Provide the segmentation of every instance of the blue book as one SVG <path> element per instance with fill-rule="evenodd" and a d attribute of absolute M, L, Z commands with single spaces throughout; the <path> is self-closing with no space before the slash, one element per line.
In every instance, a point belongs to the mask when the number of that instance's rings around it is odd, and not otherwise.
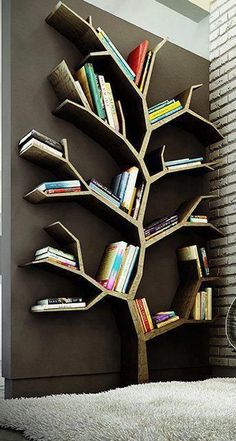
<path fill-rule="evenodd" d="M 153 113 L 153 112 L 169 105 L 175 102 L 175 99 L 171 99 L 173 100 L 166 100 L 149 108 L 148 111 L 149 114 Z"/>
<path fill-rule="evenodd" d="M 122 173 L 121 173 L 117 175 L 112 179 L 111 187 L 112 193 L 114 193 L 116 195 L 118 194 L 118 190 L 120 182 L 122 177 Z"/>
<path fill-rule="evenodd" d="M 176 108 L 158 117 L 151 121 L 151 124 L 153 124 L 173 114 L 177 112 L 182 109 L 183 109 L 183 106 L 181 105 Z"/>
<path fill-rule="evenodd" d="M 125 281 L 122 290 L 122 292 L 125 293 L 129 283 L 132 273 L 135 263 L 136 262 L 139 251 L 139 247 L 137 246 L 135 251 L 134 254 L 129 270 Z"/>
<path fill-rule="evenodd" d="M 197 158 L 191 158 L 193 159 L 188 158 L 177 160 L 169 161 L 165 162 L 166 167 L 167 166 L 171 166 L 185 164 L 196 162 L 201 162 L 203 161 L 203 157 L 199 157 Z"/>
<path fill-rule="evenodd" d="M 124 172 L 123 174 L 122 172 L 122 176 L 118 190 L 118 194 L 117 195 L 121 201 L 122 202 L 124 197 L 127 185 L 128 184 L 129 174 L 128 172 Z"/>
<path fill-rule="evenodd" d="M 120 207 L 120 202 L 104 191 L 99 187 L 98 187 L 94 184 L 91 181 L 89 184 L 89 188 L 93 190 L 96 193 L 100 195 L 113 204 L 117 207 Z"/>
<path fill-rule="evenodd" d="M 116 279 L 123 260 L 125 250 L 127 246 L 127 243 L 123 241 L 122 240 L 119 244 L 119 248 L 118 248 L 117 252 L 111 271 L 107 285 L 107 289 L 112 290 L 115 284 Z"/>
<path fill-rule="evenodd" d="M 36 188 L 42 191 L 48 190 L 50 189 L 67 188 L 80 187 L 81 185 L 80 181 L 78 180 L 70 180 L 66 181 L 62 181 L 46 182 L 43 183 L 39 186 Z"/>

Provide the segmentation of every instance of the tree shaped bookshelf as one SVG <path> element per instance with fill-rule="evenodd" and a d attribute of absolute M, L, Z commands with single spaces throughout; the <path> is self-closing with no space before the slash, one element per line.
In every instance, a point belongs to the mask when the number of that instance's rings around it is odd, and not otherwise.
<path fill-rule="evenodd" d="M 73 248 L 80 265 L 78 269 L 69 269 L 48 260 L 29 262 L 26 266 L 35 268 L 39 266 L 51 271 L 59 271 L 63 274 L 83 283 L 89 299 L 86 309 L 90 308 L 105 297 L 113 299 L 118 320 L 123 323 L 120 328 L 124 351 L 128 361 L 130 351 L 126 332 L 128 328 L 125 317 L 130 318 L 130 328 L 134 334 L 136 378 L 138 382 L 148 381 L 147 341 L 182 325 L 202 323 L 189 318 L 196 294 L 202 285 L 209 283 L 217 283 L 217 277 L 201 277 L 198 271 L 196 261 L 191 261 L 189 266 L 180 268 L 180 282 L 172 306 L 180 316 L 179 320 L 162 328 L 144 333 L 137 314 L 134 301 L 143 273 L 146 249 L 181 228 L 187 232 L 192 228 L 207 239 L 220 237 L 223 233 L 210 223 L 192 224 L 187 220 L 200 203 L 213 196 L 200 196 L 184 203 L 178 209 L 179 223 L 173 227 L 149 240 L 145 239 L 143 222 L 150 190 L 152 184 L 172 173 L 202 173 L 216 169 L 217 162 L 207 162 L 197 166 L 190 166 L 184 170 L 167 171 L 164 161 L 165 146 L 156 152 L 156 169 L 151 172 L 148 162 L 147 149 L 153 132 L 163 125 L 173 124 L 193 133 L 205 147 L 223 138 L 214 125 L 190 109 L 192 94 L 200 85 L 194 85 L 177 96 L 183 106 L 182 110 L 151 126 L 148 118 L 147 95 L 156 56 L 167 40 L 163 40 L 153 49 L 148 76 L 143 93 L 123 72 L 112 53 L 108 51 L 99 38 L 91 19 L 84 20 L 60 1 L 55 9 L 46 19 L 47 23 L 71 41 L 85 57 L 83 62 L 92 62 L 94 67 L 105 72 L 106 78 L 110 81 L 119 97 L 122 113 L 121 132 L 116 131 L 82 103 L 73 76 L 64 59 L 48 77 L 61 104 L 53 111 L 54 115 L 73 124 L 94 139 L 111 154 L 120 167 L 128 164 L 137 166 L 145 187 L 138 218 L 137 220 L 92 191 L 80 174 L 70 162 L 66 140 L 60 141 L 64 148 L 63 158 L 59 158 L 51 153 L 45 152 L 36 145 L 25 150 L 20 156 L 48 169 L 61 179 L 80 179 L 83 191 L 76 195 L 72 193 L 47 195 L 36 188 L 25 195 L 25 199 L 32 203 L 50 203 L 60 201 L 75 200 L 120 230 L 124 236 L 140 247 L 140 251 L 132 282 L 126 294 L 106 290 L 85 272 L 79 241 L 58 221 L 46 228 L 47 232 L 67 250 Z"/>

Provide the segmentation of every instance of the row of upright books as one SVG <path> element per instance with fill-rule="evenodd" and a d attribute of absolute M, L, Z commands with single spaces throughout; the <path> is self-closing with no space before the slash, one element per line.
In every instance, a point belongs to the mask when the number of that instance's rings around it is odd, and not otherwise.
<path fill-rule="evenodd" d="M 139 298 L 134 300 L 136 311 L 137 311 L 140 323 L 145 334 L 146 333 L 151 331 L 155 328 L 161 328 L 178 320 L 179 320 L 179 316 L 173 311 L 167 311 L 157 312 L 152 316 L 151 314 L 145 298 Z"/>
<path fill-rule="evenodd" d="M 192 312 L 192 318 L 195 320 L 212 320 L 212 287 L 208 287 L 204 290 L 197 293 Z"/>
<path fill-rule="evenodd" d="M 150 124 L 154 124 L 171 115 L 183 109 L 183 105 L 182 107 L 180 100 L 171 99 L 173 100 L 166 100 L 153 106 L 148 109 L 149 118 Z"/>

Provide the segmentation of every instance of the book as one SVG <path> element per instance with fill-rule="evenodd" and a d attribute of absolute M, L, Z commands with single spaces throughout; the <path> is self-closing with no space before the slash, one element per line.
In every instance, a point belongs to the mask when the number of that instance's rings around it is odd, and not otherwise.
<path fill-rule="evenodd" d="M 107 288 L 107 287 L 111 273 L 116 257 L 118 250 L 119 250 L 120 242 L 115 242 L 108 245 L 105 250 L 102 257 L 99 268 L 96 275 L 96 279 L 103 287 Z"/>
<path fill-rule="evenodd" d="M 150 322 L 148 319 L 147 313 L 147 309 L 145 309 L 143 301 L 145 299 L 135 299 L 135 303 L 137 307 L 138 312 L 140 317 L 144 332 L 149 332 L 154 329 L 154 327 L 151 321 L 151 325 Z"/>
<path fill-rule="evenodd" d="M 128 270 L 123 287 L 121 292 L 126 293 L 130 282 L 133 270 L 139 253 L 139 248 L 140 247 L 136 246 L 135 251 L 132 258 L 131 263 L 128 269 Z"/>
<path fill-rule="evenodd" d="M 49 246 L 39 249 L 35 252 L 35 256 L 39 256 L 39 255 L 47 253 L 51 253 L 55 254 L 59 257 L 63 257 L 70 260 L 75 261 L 76 261 L 76 259 L 74 255 L 69 253 L 67 253 L 63 251 L 50 246 Z"/>
<path fill-rule="evenodd" d="M 172 215 L 174 216 L 166 217 L 165 217 L 156 221 L 155 221 L 146 227 L 144 229 L 144 233 L 146 237 L 150 236 L 152 234 L 161 230 L 166 227 L 170 227 L 178 222 L 178 215 Z"/>
<path fill-rule="evenodd" d="M 167 230 L 173 227 L 178 224 L 178 221 L 175 221 L 167 225 L 157 229 L 151 233 L 147 236 L 145 238 L 147 241 L 151 239 L 155 236 L 162 233 Z"/>
<path fill-rule="evenodd" d="M 64 310 L 70 309 L 74 309 L 87 307 L 85 302 L 80 302 L 78 303 L 57 304 L 43 305 L 36 305 L 31 308 L 32 311 L 35 312 L 46 311 L 61 310 L 66 309 Z"/>
<path fill-rule="evenodd" d="M 130 52 L 128 56 L 127 61 L 129 65 L 135 74 L 135 84 L 139 84 L 142 72 L 149 43 L 148 39 L 143 41 L 137 47 Z"/>
<path fill-rule="evenodd" d="M 123 241 L 120 241 L 117 250 L 116 256 L 112 267 L 111 270 L 107 284 L 107 289 L 112 290 L 113 290 L 122 262 L 122 261 L 126 247 L 127 247 L 127 243 Z"/>
<path fill-rule="evenodd" d="M 174 315 L 176 316 L 171 317 L 165 321 L 157 323 L 156 322 L 156 327 L 159 328 L 160 328 L 167 325 L 172 323 L 178 320 L 179 320 L 179 316 L 178 315 Z"/>
<path fill-rule="evenodd" d="M 92 183 L 98 187 L 109 195 L 111 196 L 118 201 L 120 201 L 119 197 L 114 194 L 111 189 L 102 184 L 98 181 L 95 179 L 93 178 L 88 181 L 88 184 Z"/>
<path fill-rule="evenodd" d="M 179 248 L 177 251 L 178 260 L 181 262 L 196 260 L 197 267 L 199 272 L 199 276 L 202 277 L 202 271 L 200 259 L 199 257 L 197 245 L 186 246 L 188 247 Z"/>
<path fill-rule="evenodd" d="M 143 181 L 142 183 L 137 189 L 136 197 L 133 209 L 133 211 L 132 215 L 134 219 L 137 219 L 138 217 L 140 208 L 143 195 L 145 187 L 145 183 Z"/>
<path fill-rule="evenodd" d="M 111 86 L 112 85 L 108 82 L 106 82 L 105 85 L 107 93 L 107 95 L 109 99 L 111 112 L 112 113 L 112 117 L 114 124 L 114 126 L 115 130 L 119 132 L 120 129 L 119 124 L 118 117 L 117 115 L 115 103 Z"/>
<path fill-rule="evenodd" d="M 127 246 L 123 259 L 115 286 L 115 291 L 122 292 L 123 287 L 127 276 L 129 271 L 130 266 L 132 262 L 136 248 L 135 246 L 130 244 L 130 245 Z"/>
<path fill-rule="evenodd" d="M 196 295 L 195 301 L 192 312 L 192 316 L 194 319 L 195 320 L 200 320 L 201 318 L 201 304 L 200 293 L 199 291 Z"/>
<path fill-rule="evenodd" d="M 165 312 L 157 313 L 152 316 L 152 318 L 155 324 L 156 321 L 157 322 L 161 322 L 166 320 L 176 315 L 175 311 L 167 311 Z"/>
<path fill-rule="evenodd" d="M 45 182 L 38 186 L 37 189 L 43 191 L 52 189 L 63 188 L 67 188 L 80 187 L 81 185 L 80 181 L 78 180 L 67 180 L 69 181 L 63 180 L 65 181 L 59 181 Z"/>
<path fill-rule="evenodd" d="M 103 197 L 105 199 L 114 205 L 119 208 L 120 206 L 120 201 L 115 198 L 117 197 L 110 195 L 100 187 L 99 187 L 95 184 L 92 182 L 89 183 L 89 188 L 99 195 Z"/>
<path fill-rule="evenodd" d="M 121 178 L 118 189 L 117 195 L 121 201 L 123 201 L 127 186 L 129 178 L 129 173 L 130 172 L 126 171 L 122 173 Z"/>
<path fill-rule="evenodd" d="M 181 106 L 181 104 L 179 100 L 178 100 L 173 103 L 169 104 L 168 105 L 156 110 L 150 114 L 149 113 L 149 117 L 150 121 L 154 120 L 155 118 L 160 116 L 164 114 Z"/>
<path fill-rule="evenodd" d="M 206 319 L 208 320 L 212 320 L 212 289 L 211 287 L 207 287 L 206 289 L 207 303 L 207 310 Z"/>
<path fill-rule="evenodd" d="M 92 97 L 90 90 L 89 84 L 86 73 L 85 68 L 85 66 L 82 66 L 75 74 L 75 79 L 78 80 L 82 88 L 86 98 L 92 111 L 96 111 L 95 110 L 93 102 Z"/>
<path fill-rule="evenodd" d="M 41 254 L 40 255 L 36 255 L 35 258 L 36 261 L 45 259 L 49 258 L 53 258 L 53 259 L 58 261 L 60 263 L 67 264 L 74 267 L 77 267 L 77 265 L 76 261 L 73 261 L 57 255 L 53 253 L 49 252 Z"/>
<path fill-rule="evenodd" d="M 199 162 L 203 161 L 203 157 L 198 157 L 196 158 L 191 158 L 193 159 L 187 158 L 186 158 L 175 160 L 165 161 L 165 166 L 169 166 L 181 164 L 196 162 L 201 161 Z"/>
<path fill-rule="evenodd" d="M 118 190 L 123 173 L 121 173 L 113 177 L 111 184 L 111 190 L 114 195 L 118 196 Z"/>
<path fill-rule="evenodd" d="M 126 136 L 126 123 L 124 114 L 121 102 L 120 100 L 116 100 L 115 102 L 116 110 L 120 131 L 125 138 Z"/>
<path fill-rule="evenodd" d="M 109 125 L 115 129 L 116 129 L 116 126 L 113 118 L 113 114 L 112 109 L 110 97 L 108 93 L 106 85 L 104 76 L 102 75 L 98 75 L 98 78 L 100 86 L 104 104 L 107 120 Z"/>
<path fill-rule="evenodd" d="M 208 223 L 208 219 L 205 215 L 205 217 L 201 217 L 191 216 L 189 218 L 189 222 L 196 223 Z"/>
<path fill-rule="evenodd" d="M 135 74 L 126 61 L 112 42 L 105 32 L 99 26 L 97 29 L 99 39 L 100 39 L 108 51 L 111 51 L 114 56 L 114 57 L 126 75 L 132 80 L 134 80 L 135 76 Z"/>
<path fill-rule="evenodd" d="M 148 113 L 150 114 L 154 112 L 154 111 L 162 108 L 168 105 L 169 104 L 171 104 L 175 102 L 175 99 L 171 99 L 173 100 L 164 100 L 164 101 L 157 104 L 148 108 Z"/>
<path fill-rule="evenodd" d="M 74 270 L 79 268 L 77 267 L 79 266 L 75 266 L 72 261 L 71 263 L 66 262 L 60 258 L 56 257 L 53 257 L 50 255 L 47 257 L 43 259 L 50 261 L 49 262 L 53 264 L 58 264 Z M 42 256 L 41 258 L 34 259 L 38 261 L 43 260 Z"/>
<path fill-rule="evenodd" d="M 54 140 L 53 139 L 46 136 L 39 132 L 34 129 L 33 129 L 25 135 L 19 142 L 19 146 L 21 147 L 22 146 L 28 141 L 32 138 L 33 138 L 55 149 L 63 153 L 64 153 L 64 149 L 61 143 Z"/>
<path fill-rule="evenodd" d="M 205 276 L 209 276 L 210 273 L 208 261 L 206 251 L 207 250 L 203 247 L 199 247 L 198 252 L 199 250 L 199 256 L 203 272 L 203 273 Z"/>
<path fill-rule="evenodd" d="M 148 74 L 150 66 L 153 53 L 152 51 L 148 51 L 146 56 L 144 65 L 140 80 L 139 85 L 140 90 L 142 93 L 145 87 L 146 81 Z"/>
<path fill-rule="evenodd" d="M 84 106 L 85 107 L 86 107 L 90 110 L 92 110 L 88 100 L 79 81 L 78 80 L 74 80 L 78 93 Z"/>
<path fill-rule="evenodd" d="M 80 297 L 58 297 L 54 298 L 48 298 L 40 300 L 37 301 L 37 304 L 40 305 L 52 305 L 74 303 L 83 303 L 86 305 L 82 298 Z"/>
<path fill-rule="evenodd" d="M 59 157 L 63 157 L 63 153 L 60 151 L 34 138 L 32 138 L 24 144 L 23 145 L 20 150 L 20 154 L 24 152 L 31 147 L 35 147 L 34 146 L 38 147 L 43 150 Z"/>
<path fill-rule="evenodd" d="M 147 303 L 146 298 L 143 298 L 142 300 L 141 298 L 143 305 L 146 315 L 150 329 L 151 330 L 155 329 L 154 328 L 154 327 L 151 316 Z"/>
<path fill-rule="evenodd" d="M 73 193 L 77 193 L 81 192 L 81 187 L 71 187 L 67 188 L 61 188 L 45 190 L 45 193 L 48 194 L 56 194 Z"/>
<path fill-rule="evenodd" d="M 128 215 L 131 215 L 133 208 L 133 207 L 135 200 L 137 192 L 137 189 L 138 188 L 134 187 L 130 203 L 128 211 Z"/>
<path fill-rule="evenodd" d="M 199 166 L 202 164 L 201 161 L 198 161 L 194 162 L 186 163 L 170 166 L 165 167 L 168 169 L 166 170 L 169 170 L 182 169 L 187 168 Z"/>
<path fill-rule="evenodd" d="M 151 121 L 151 124 L 153 124 L 159 121 L 160 121 L 165 118 L 172 115 L 173 114 L 183 109 L 183 106 L 181 105 L 175 109 L 171 110 L 164 114 L 155 118 L 155 119 Z"/>
<path fill-rule="evenodd" d="M 121 203 L 121 207 L 127 212 L 129 211 L 129 209 L 132 199 L 134 189 L 138 175 L 139 169 L 135 166 L 132 167 L 127 170 L 127 171 L 129 174 L 128 180 L 125 191 L 124 196 Z"/>
<path fill-rule="evenodd" d="M 85 71 L 89 86 L 90 92 L 92 97 L 94 108 L 97 114 L 100 118 L 104 120 L 106 117 L 105 111 L 102 104 L 101 97 L 101 92 L 98 86 L 98 84 L 94 70 L 92 63 L 87 63 L 83 66 L 85 67 Z"/>

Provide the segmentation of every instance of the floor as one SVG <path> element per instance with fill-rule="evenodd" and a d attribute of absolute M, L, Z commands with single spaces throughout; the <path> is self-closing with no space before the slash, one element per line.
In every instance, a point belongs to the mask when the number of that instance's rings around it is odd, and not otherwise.
<path fill-rule="evenodd" d="M 12 431 L 10 430 L 6 430 L 0 429 L 0 441 L 21 441 L 26 439 L 20 434 L 22 433 L 19 432 Z M 4 380 L 1 376 L 1 371 L 0 373 L 0 399 L 4 399 Z"/>

